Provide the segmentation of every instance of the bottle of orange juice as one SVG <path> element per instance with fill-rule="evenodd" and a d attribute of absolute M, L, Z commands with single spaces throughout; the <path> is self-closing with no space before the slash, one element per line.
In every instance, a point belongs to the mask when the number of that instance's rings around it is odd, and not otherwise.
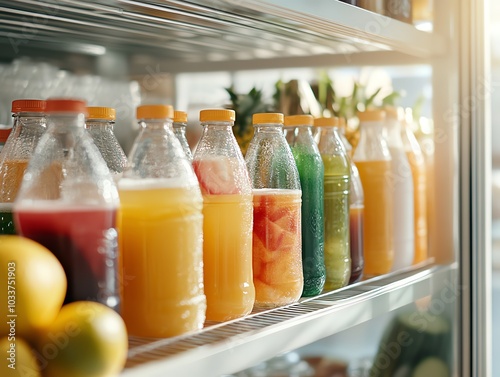
<path fill-rule="evenodd" d="M 119 191 L 121 202 L 120 225 L 119 229 L 121 257 L 122 316 L 131 335 L 151 337 L 170 337 L 200 329 L 205 321 L 206 301 L 203 289 L 203 261 L 202 257 L 203 237 L 202 198 L 198 182 L 191 165 L 172 129 L 173 107 L 164 105 L 145 105 L 137 107 L 137 115 L 141 128 L 129 156 L 129 163 L 119 182 Z"/>
<path fill-rule="evenodd" d="M 252 184 L 253 192 L 253 277 L 256 294 L 255 307 L 275 307 L 296 302 L 302 294 L 303 286 L 301 225 L 301 188 L 298 170 L 290 148 L 283 133 L 284 116 L 280 113 L 255 113 L 252 118 L 255 132 L 245 156 L 245 160 Z"/>
<path fill-rule="evenodd" d="M 405 118 L 401 135 L 403 143 L 411 168 L 413 178 L 414 190 L 414 222 L 415 244 L 415 253 L 413 263 L 416 264 L 426 261 L 428 257 L 427 200 L 427 172 L 425 158 L 421 148 L 411 128 L 412 116 L 410 112 L 406 111 Z"/>
<path fill-rule="evenodd" d="M 358 169 L 363 187 L 364 197 L 364 249 L 365 265 L 364 274 L 368 277 L 384 274 L 391 271 L 394 259 L 393 214 L 393 201 L 391 181 L 392 161 L 389 149 L 383 135 L 383 129 L 385 118 L 385 112 L 381 110 L 369 110 L 358 113 L 360 132 L 359 142 L 354 152 L 353 159 Z"/>
<path fill-rule="evenodd" d="M 209 109 L 200 111 L 200 121 L 203 127 L 203 132 L 193 157 L 193 167 L 199 181 L 203 199 L 203 239 L 204 286 L 207 303 L 206 320 L 224 321 L 244 316 L 252 310 L 255 298 L 255 292 L 252 273 L 252 236 L 253 214 L 252 188 L 243 156 L 232 131 L 235 118 L 235 111 L 226 109 Z"/>

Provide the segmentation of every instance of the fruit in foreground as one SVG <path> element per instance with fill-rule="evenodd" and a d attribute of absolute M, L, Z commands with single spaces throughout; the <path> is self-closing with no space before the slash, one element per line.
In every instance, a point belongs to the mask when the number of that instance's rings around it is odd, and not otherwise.
<path fill-rule="evenodd" d="M 0 339 L 0 355 L 6 355 L 6 361 L 2 356 L 2 362 L 0 365 L 0 375 L 4 377 L 41 377 L 40 370 L 35 357 L 29 344 L 24 340 L 18 337 L 4 337 Z"/>
<path fill-rule="evenodd" d="M 121 316 L 111 309 L 99 303 L 87 301 L 79 301 L 64 305 L 58 316 L 43 336 L 38 349 L 39 354 L 43 357 L 44 375 L 51 377 L 107 377 L 117 375 L 124 367 L 127 355 L 128 341 L 126 328 Z"/>
<path fill-rule="evenodd" d="M 55 256 L 45 247 L 27 238 L 13 235 L 0 235 L 0 279 L 7 286 L 0 290 L 0 317 L 5 320 L 0 321 L 0 336 L 10 335 L 11 330 L 15 332 L 16 338 L 20 336 L 34 341 L 34 336 L 53 322 L 62 306 L 66 292 L 67 282 L 63 268 Z"/>

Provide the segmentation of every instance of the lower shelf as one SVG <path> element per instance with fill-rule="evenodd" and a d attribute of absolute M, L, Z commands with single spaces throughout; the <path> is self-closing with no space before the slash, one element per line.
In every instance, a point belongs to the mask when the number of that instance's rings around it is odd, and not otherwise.
<path fill-rule="evenodd" d="M 430 305 L 439 305 L 442 301 L 448 303 L 459 296 L 459 284 L 456 264 L 435 266 L 425 266 L 370 279 L 338 290 L 310 298 L 306 298 L 295 304 L 254 313 L 243 318 L 220 324 L 210 324 L 196 333 L 168 339 L 156 339 L 131 337 L 128 361 L 122 376 L 161 377 L 173 376 L 180 377 L 217 377 L 223 374 L 233 373 L 252 366 L 275 355 L 301 347 L 426 297 L 431 299 Z"/>

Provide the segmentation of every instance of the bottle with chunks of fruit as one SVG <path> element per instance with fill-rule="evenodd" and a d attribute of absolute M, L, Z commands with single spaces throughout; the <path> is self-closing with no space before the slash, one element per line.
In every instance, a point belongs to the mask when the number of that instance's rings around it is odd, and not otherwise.
<path fill-rule="evenodd" d="M 193 167 L 199 181 L 203 199 L 203 246 L 204 288 L 207 301 L 206 319 L 213 321 L 225 321 L 240 317 L 250 313 L 254 305 L 255 295 L 252 272 L 252 231 L 253 217 L 252 188 L 243 156 L 232 130 L 235 118 L 235 111 L 225 109 L 207 109 L 200 112 L 200 121 L 203 127 L 203 132 L 193 157 Z"/>
<path fill-rule="evenodd" d="M 301 223 L 301 200 L 302 193 L 298 170 L 290 148 L 283 133 L 283 113 L 258 113 L 253 115 L 254 136 L 251 141 L 245 157 L 246 163 L 253 189 L 253 277 L 256 295 L 255 307 L 275 307 L 294 303 L 300 298 L 303 288 Z"/>

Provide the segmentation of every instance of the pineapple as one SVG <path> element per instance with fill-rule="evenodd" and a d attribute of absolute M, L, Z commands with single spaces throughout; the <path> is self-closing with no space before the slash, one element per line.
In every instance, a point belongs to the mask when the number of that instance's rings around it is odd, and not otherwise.
<path fill-rule="evenodd" d="M 243 155 L 244 155 L 253 136 L 252 117 L 254 113 L 259 113 L 271 111 L 271 106 L 264 102 L 262 91 L 254 87 L 246 94 L 237 94 L 232 87 L 228 88 L 224 88 L 230 97 L 231 104 L 226 107 L 234 110 L 236 114 L 235 124 L 233 128 L 233 132 L 239 145 Z"/>

